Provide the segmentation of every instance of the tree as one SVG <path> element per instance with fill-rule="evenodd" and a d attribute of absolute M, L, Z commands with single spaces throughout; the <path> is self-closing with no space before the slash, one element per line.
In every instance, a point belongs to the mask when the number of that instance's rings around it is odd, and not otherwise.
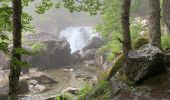
<path fill-rule="evenodd" d="M 130 24 L 129 20 L 130 14 L 130 10 L 131 0 L 123 0 L 122 9 L 123 10 L 122 13 L 122 26 L 123 38 L 123 42 L 122 40 L 123 44 L 123 51 L 125 58 L 128 54 L 129 50 L 131 50 L 131 43 L 130 28 Z"/>
<path fill-rule="evenodd" d="M 160 10 L 161 12 L 160 5 L 160 0 L 149 0 L 149 12 L 150 10 L 149 14 L 149 18 L 150 22 L 149 26 L 150 40 L 151 44 L 159 48 L 161 48 L 161 36 L 160 21 L 160 17 L 161 19 L 160 14 Z"/>
<path fill-rule="evenodd" d="M 14 0 L 12 1 L 13 9 L 13 31 L 12 29 L 13 37 L 13 45 L 12 56 L 10 69 L 9 82 L 9 100 L 18 100 L 19 86 L 19 79 L 21 68 L 20 64 L 18 63 L 16 63 L 21 61 L 21 54 L 16 52 L 18 50 L 16 49 L 21 49 L 21 42 L 22 36 L 21 32 L 22 28 L 21 19 L 22 8 L 22 4 L 21 0 Z"/>

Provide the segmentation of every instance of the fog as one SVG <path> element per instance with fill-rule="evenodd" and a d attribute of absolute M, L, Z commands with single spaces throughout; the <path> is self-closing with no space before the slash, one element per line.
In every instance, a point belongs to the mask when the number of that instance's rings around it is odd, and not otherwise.
<path fill-rule="evenodd" d="M 52 34 L 54 34 L 58 33 L 63 29 L 67 27 L 74 27 L 87 26 L 91 26 L 93 27 L 98 24 L 101 20 L 99 15 L 95 16 L 90 16 L 90 14 L 89 13 L 81 12 L 76 12 L 70 13 L 68 9 L 63 8 L 55 9 L 57 8 L 52 8 L 45 12 L 45 14 L 39 14 L 35 13 L 35 8 L 36 4 L 40 1 L 35 1 L 37 2 L 30 3 L 28 7 L 24 8 L 24 11 L 28 12 L 33 17 L 33 21 L 32 22 L 35 27 L 36 31 L 39 32 L 44 32 Z"/>

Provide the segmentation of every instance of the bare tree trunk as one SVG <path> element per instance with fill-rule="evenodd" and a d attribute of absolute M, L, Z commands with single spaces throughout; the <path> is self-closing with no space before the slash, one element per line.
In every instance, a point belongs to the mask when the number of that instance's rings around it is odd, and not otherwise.
<path fill-rule="evenodd" d="M 21 32 L 22 28 L 21 19 L 22 8 L 21 4 L 21 0 L 14 0 L 12 1 L 13 7 L 13 46 L 12 57 L 10 69 L 9 82 L 9 100 L 18 100 L 19 88 L 19 79 L 21 68 L 21 66 L 17 65 L 16 61 L 21 61 L 21 54 L 16 53 L 15 51 L 17 48 L 21 48 L 21 40 L 22 36 Z"/>
<path fill-rule="evenodd" d="M 130 16 L 130 8 L 131 0 L 123 0 L 122 11 L 123 9 L 122 14 L 122 22 L 123 36 L 123 50 L 125 57 L 128 55 L 129 50 L 131 50 L 131 43 L 130 28 L 129 18 Z"/>
<path fill-rule="evenodd" d="M 168 33 L 170 34 L 170 0 L 163 0 L 163 17 L 166 25 L 168 29 Z"/>
<path fill-rule="evenodd" d="M 160 5 L 160 0 L 149 0 L 149 5 L 150 17 L 149 15 L 150 22 L 149 26 L 150 40 L 151 44 L 159 48 L 161 48 L 161 36 L 160 21 L 160 17 L 161 19 L 160 14 L 160 10 L 161 12 Z"/>

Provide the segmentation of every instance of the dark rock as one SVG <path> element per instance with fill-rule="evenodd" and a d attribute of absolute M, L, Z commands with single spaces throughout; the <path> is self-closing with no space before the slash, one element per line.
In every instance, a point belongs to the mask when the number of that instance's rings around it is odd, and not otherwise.
<path fill-rule="evenodd" d="M 85 51 L 91 49 L 97 49 L 101 47 L 103 44 L 104 46 L 104 40 L 100 37 L 94 36 L 96 37 L 94 37 L 88 41 L 88 42 L 82 50 Z"/>
<path fill-rule="evenodd" d="M 73 64 L 80 63 L 82 61 L 80 53 L 82 51 L 78 50 L 74 52 L 73 52 L 70 57 L 70 62 Z"/>
<path fill-rule="evenodd" d="M 44 43 L 46 46 L 47 47 L 45 52 L 35 55 L 31 56 L 30 61 L 29 61 L 31 65 L 31 66 L 44 68 L 63 66 L 68 65 L 70 63 L 70 59 L 71 51 L 69 42 L 64 38 L 61 39 L 57 41 L 49 41 Z"/>
<path fill-rule="evenodd" d="M 165 67 L 170 67 L 170 48 L 166 48 L 164 54 Z"/>
<path fill-rule="evenodd" d="M 78 88 L 68 87 L 61 92 L 63 93 L 67 93 L 65 92 L 70 93 L 74 95 L 78 94 L 79 90 Z"/>
<path fill-rule="evenodd" d="M 30 92 L 29 91 L 29 86 L 27 81 L 23 80 L 22 79 L 19 83 L 19 93 L 22 94 Z"/>
<path fill-rule="evenodd" d="M 81 59 L 84 60 L 94 60 L 95 58 L 95 56 L 97 49 L 90 49 L 88 50 L 87 50 L 81 53 Z"/>
<path fill-rule="evenodd" d="M 38 81 L 38 84 L 51 84 L 58 83 L 58 82 L 49 77 L 45 75 L 42 75 L 38 77 L 32 77 L 27 79 L 27 81 L 35 80 Z M 34 83 L 34 82 L 33 81 L 33 83 Z"/>
<path fill-rule="evenodd" d="M 128 57 L 127 58 L 127 62 L 124 67 L 124 71 L 126 75 L 129 79 L 131 81 L 135 83 L 141 83 L 143 82 L 150 77 L 160 74 L 164 69 L 164 59 L 162 51 L 160 49 L 149 44 L 144 46 L 138 50 L 133 50 L 129 51 Z"/>
<path fill-rule="evenodd" d="M 94 60 L 86 60 L 82 62 L 87 66 L 92 66 L 96 65 L 96 61 Z"/>
<path fill-rule="evenodd" d="M 8 100 L 8 94 L 0 94 L 0 100 Z"/>

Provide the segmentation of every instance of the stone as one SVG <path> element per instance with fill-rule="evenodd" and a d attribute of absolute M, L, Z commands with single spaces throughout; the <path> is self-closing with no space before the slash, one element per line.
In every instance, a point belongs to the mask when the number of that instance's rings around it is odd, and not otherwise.
<path fill-rule="evenodd" d="M 91 49 L 95 49 L 99 48 L 104 45 L 104 41 L 101 37 L 97 36 L 94 37 L 87 42 L 87 43 L 82 50 L 85 51 Z"/>
<path fill-rule="evenodd" d="M 19 83 L 19 93 L 22 94 L 30 92 L 29 91 L 29 86 L 27 81 L 23 80 L 22 79 Z"/>
<path fill-rule="evenodd" d="M 82 60 L 94 60 L 95 58 L 95 56 L 97 49 L 91 49 L 87 50 L 81 53 L 81 55 L 80 55 Z"/>
<path fill-rule="evenodd" d="M 46 88 L 45 86 L 38 84 L 35 86 L 35 90 L 38 90 L 40 92 L 44 91 Z"/>
<path fill-rule="evenodd" d="M 147 79 L 154 76 L 158 75 L 162 73 L 164 69 L 164 60 L 163 53 L 160 49 L 156 47 L 151 45 L 152 44 L 148 44 L 144 46 L 138 50 L 133 50 L 129 51 L 128 56 L 126 60 L 126 63 L 124 65 L 124 71 L 129 80 L 133 82 L 133 83 L 137 83 L 138 84 L 142 83 Z"/>
<path fill-rule="evenodd" d="M 74 52 L 71 54 L 70 60 L 71 64 L 76 64 L 81 62 L 82 61 L 80 53 L 82 51 L 78 50 Z"/>
<path fill-rule="evenodd" d="M 76 95 L 79 91 L 79 89 L 78 88 L 68 87 L 61 92 L 63 93 L 67 93 L 65 92 L 70 93 Z"/>
<path fill-rule="evenodd" d="M 31 85 L 35 85 L 38 84 L 38 81 L 36 80 L 30 80 L 27 82 Z"/>
<path fill-rule="evenodd" d="M 35 55 L 32 55 L 29 61 L 29 63 L 30 63 L 32 67 L 39 67 L 43 69 L 44 68 L 53 68 L 61 66 L 65 66 L 70 64 L 70 59 L 71 51 L 69 42 L 64 38 L 54 41 L 47 41 L 44 43 L 46 48 L 45 52 L 40 53 Z"/>
<path fill-rule="evenodd" d="M 58 83 L 58 82 L 49 77 L 45 75 L 41 75 L 38 77 L 39 76 L 29 78 L 25 80 L 28 80 L 30 84 L 34 85 L 37 84 L 38 81 L 38 84 L 51 84 Z"/>

